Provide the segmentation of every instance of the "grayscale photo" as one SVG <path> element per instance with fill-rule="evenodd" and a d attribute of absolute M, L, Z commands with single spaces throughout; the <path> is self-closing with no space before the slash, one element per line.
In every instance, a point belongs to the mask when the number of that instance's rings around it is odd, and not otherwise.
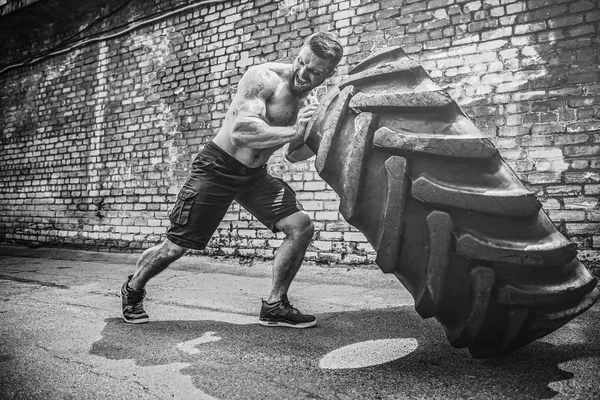
<path fill-rule="evenodd" d="M 274 399 L 448 399 L 600 399 L 600 13 L 600 1 L 589 0 L 0 0 L 0 399 L 62 399 Z"/>

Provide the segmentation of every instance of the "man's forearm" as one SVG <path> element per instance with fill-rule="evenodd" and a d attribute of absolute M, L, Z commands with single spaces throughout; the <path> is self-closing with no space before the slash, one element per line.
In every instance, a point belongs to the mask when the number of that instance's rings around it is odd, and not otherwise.
<path fill-rule="evenodd" d="M 256 118 L 245 118 L 235 123 L 231 137 L 232 143 L 237 146 L 258 149 L 270 148 L 282 145 L 290 142 L 298 137 L 297 126 L 280 126 L 274 127 L 269 125 L 260 119 Z"/>

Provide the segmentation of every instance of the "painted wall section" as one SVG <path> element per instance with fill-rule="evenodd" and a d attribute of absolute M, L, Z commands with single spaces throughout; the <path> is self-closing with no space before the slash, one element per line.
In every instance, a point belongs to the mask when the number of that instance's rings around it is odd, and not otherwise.
<path fill-rule="evenodd" d="M 249 66 L 269 61 L 292 62 L 307 35 L 324 29 L 338 33 L 347 49 L 336 77 L 326 84 L 330 87 L 367 55 L 388 46 L 400 46 L 423 66 L 437 83 L 448 90 L 474 122 L 491 139 L 524 183 L 540 198 L 546 211 L 564 234 L 579 246 L 582 257 L 592 265 L 600 263 L 600 100 L 599 51 L 600 7 L 597 1 L 531 0 L 399 0 L 231 1 L 201 6 L 171 15 L 117 37 L 102 41 L 102 36 L 190 4 L 175 0 L 158 2 L 132 1 L 128 6 L 85 32 L 98 40 L 27 67 L 12 69 L 0 76 L 0 243 L 37 243 L 113 251 L 138 251 L 161 241 L 168 226 L 168 213 L 196 152 L 218 131 L 239 79 Z M 271 172 L 291 183 L 316 224 L 316 233 L 306 258 L 313 261 L 357 264 L 374 262 L 374 253 L 362 234 L 341 219 L 337 195 L 316 174 L 313 161 L 290 165 L 277 153 L 269 165 Z M 271 258 L 283 238 L 270 232 L 234 203 L 207 249 L 208 254 Z M 56 27 L 19 48 L 11 48 L 2 66 L 58 44 L 62 36 Z M 322 96 L 328 86 L 318 89 Z"/>

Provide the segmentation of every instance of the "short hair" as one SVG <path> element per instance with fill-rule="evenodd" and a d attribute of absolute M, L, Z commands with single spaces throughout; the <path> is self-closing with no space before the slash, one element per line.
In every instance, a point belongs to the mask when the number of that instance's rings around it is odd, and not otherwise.
<path fill-rule="evenodd" d="M 310 35 L 306 40 L 304 44 L 308 46 L 313 53 L 320 58 L 330 60 L 333 64 L 334 67 L 339 63 L 343 55 L 343 48 L 339 39 L 335 34 L 327 32 L 317 32 L 317 33 Z"/>

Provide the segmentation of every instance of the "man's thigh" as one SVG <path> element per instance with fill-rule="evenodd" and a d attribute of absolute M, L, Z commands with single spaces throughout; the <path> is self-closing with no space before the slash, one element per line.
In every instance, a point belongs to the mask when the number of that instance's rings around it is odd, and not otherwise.
<path fill-rule="evenodd" d="M 235 200 L 248 211 L 273 232 L 278 232 L 279 230 L 276 226 L 278 221 L 295 213 L 304 209 L 297 199 L 294 190 L 285 182 L 266 173 L 249 185 L 245 189 Z"/>
<path fill-rule="evenodd" d="M 167 238 L 174 243 L 180 246 L 200 250 L 205 248 L 208 242 L 224 217 L 230 205 L 239 192 L 238 185 L 233 184 L 229 185 L 224 184 L 223 180 L 211 173 L 198 173 L 190 177 L 179 192 L 177 199 L 169 215 L 171 226 L 168 231 Z"/>

